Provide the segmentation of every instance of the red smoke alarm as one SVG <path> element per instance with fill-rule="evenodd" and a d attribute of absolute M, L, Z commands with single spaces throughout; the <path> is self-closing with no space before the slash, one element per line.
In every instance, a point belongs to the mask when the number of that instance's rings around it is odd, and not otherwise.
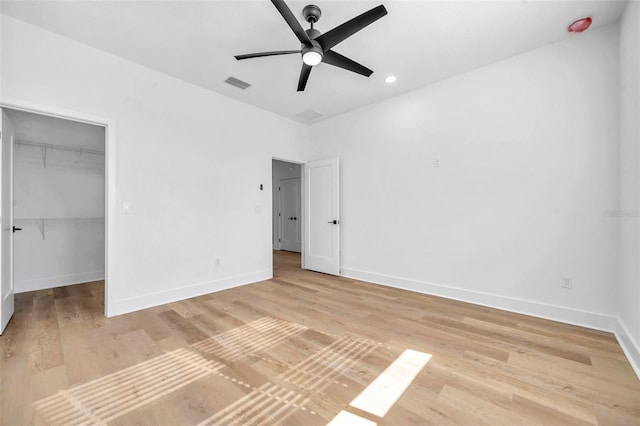
<path fill-rule="evenodd" d="M 568 31 L 571 32 L 575 32 L 580 33 L 586 31 L 590 26 L 592 22 L 592 18 L 591 17 L 588 17 L 577 20 L 570 25 L 569 24 Z"/>

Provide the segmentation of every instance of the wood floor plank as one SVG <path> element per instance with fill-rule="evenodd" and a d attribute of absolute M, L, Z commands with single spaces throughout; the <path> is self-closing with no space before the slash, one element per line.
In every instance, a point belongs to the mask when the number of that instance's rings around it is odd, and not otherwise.
<path fill-rule="evenodd" d="M 31 373 L 35 373 L 47 370 L 51 368 L 64 365 L 64 360 L 57 319 L 54 318 L 46 320 L 39 320 L 33 322 L 34 327 L 31 348 L 29 351 L 29 365 Z"/>
<path fill-rule="evenodd" d="M 540 424 L 559 424 L 571 426 L 572 425 L 583 425 L 585 421 L 563 413 L 548 406 L 541 404 L 535 402 L 516 394 L 513 397 L 512 411 L 537 422 Z"/>
<path fill-rule="evenodd" d="M 537 425 L 536 421 L 523 416 L 516 412 L 501 407 L 472 394 L 449 385 L 446 385 L 440 393 L 438 399 L 451 405 L 464 406 L 466 410 L 476 418 L 485 423 L 497 425 Z"/>
<path fill-rule="evenodd" d="M 104 318 L 104 282 L 95 282 L 15 295 L 15 314 L 0 341 L 0 423 L 10 425 L 90 422 L 117 425 L 215 425 L 219 424 L 286 425 L 325 425 L 343 411 L 380 425 L 422 424 L 427 425 L 640 424 L 640 383 L 613 334 L 423 294 L 302 270 L 298 253 L 274 251 L 274 279 L 247 285 L 112 318 Z M 408 349 L 429 355 L 429 360 L 405 389 L 382 417 L 349 404 L 365 391 Z"/>

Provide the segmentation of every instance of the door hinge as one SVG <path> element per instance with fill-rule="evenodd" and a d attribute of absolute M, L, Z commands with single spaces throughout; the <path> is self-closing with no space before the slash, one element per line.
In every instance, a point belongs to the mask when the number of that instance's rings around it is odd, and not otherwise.
<path fill-rule="evenodd" d="M 281 189 L 281 187 L 278 187 L 279 192 Z"/>
<path fill-rule="evenodd" d="M 281 216 L 281 213 L 278 213 L 278 216 Z"/>
<path fill-rule="evenodd" d="M 279 242 L 281 242 L 281 239 L 279 237 Z"/>

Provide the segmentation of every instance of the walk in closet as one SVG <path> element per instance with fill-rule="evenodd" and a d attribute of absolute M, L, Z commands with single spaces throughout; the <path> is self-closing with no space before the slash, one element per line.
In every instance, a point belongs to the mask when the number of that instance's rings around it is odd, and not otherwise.
<path fill-rule="evenodd" d="M 5 110 L 15 129 L 13 156 L 13 209 L 14 224 L 13 268 L 15 292 L 22 292 L 100 280 L 104 280 L 105 260 L 105 135 L 103 127 L 19 111 Z"/>

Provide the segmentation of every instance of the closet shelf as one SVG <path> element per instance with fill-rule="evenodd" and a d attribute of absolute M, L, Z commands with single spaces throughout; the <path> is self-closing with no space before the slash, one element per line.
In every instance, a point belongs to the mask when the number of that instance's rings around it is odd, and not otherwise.
<path fill-rule="evenodd" d="M 64 223 L 68 223 L 75 224 L 76 226 L 80 223 L 84 223 L 99 222 L 104 223 L 104 217 L 79 217 L 59 218 L 49 217 L 47 218 L 14 218 L 14 222 L 24 224 L 33 224 L 37 225 L 41 233 L 43 241 L 46 239 L 46 230 L 47 226 L 51 224 Z"/>
<path fill-rule="evenodd" d="M 43 220 L 54 221 L 65 221 L 69 222 L 82 221 L 104 221 L 104 217 L 67 217 L 63 218 L 49 217 L 44 218 L 14 218 L 14 221 L 39 221 Z"/>
<path fill-rule="evenodd" d="M 105 152 L 100 150 L 96 150 L 77 147 L 73 147 L 61 145 L 51 144 L 44 143 L 19 139 L 17 139 L 13 142 L 18 146 L 23 146 L 35 148 L 38 148 L 42 150 L 43 164 L 46 169 L 47 165 L 47 152 L 55 150 L 73 152 L 81 154 L 86 154 L 104 156 Z"/>

